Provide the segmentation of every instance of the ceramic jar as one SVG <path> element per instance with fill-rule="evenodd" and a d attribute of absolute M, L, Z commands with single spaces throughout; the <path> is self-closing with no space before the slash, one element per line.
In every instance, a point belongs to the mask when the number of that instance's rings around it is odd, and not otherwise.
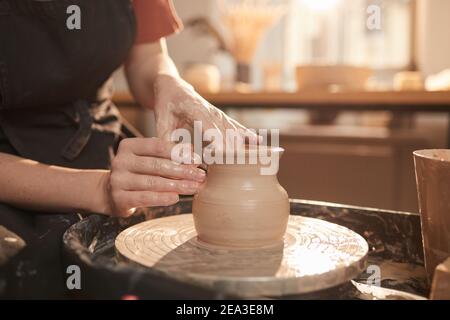
<path fill-rule="evenodd" d="M 221 82 L 221 78 L 220 71 L 216 66 L 208 64 L 196 64 L 189 66 L 183 74 L 183 79 L 189 83 L 198 91 L 202 93 L 216 93 L 220 91 Z"/>
<path fill-rule="evenodd" d="M 424 251 L 425 265 L 428 275 L 428 280 L 431 282 L 435 273 L 436 267 L 450 256 L 450 150 L 436 149 L 420 150 L 414 152 L 414 158 L 419 205 L 421 217 L 421 227 Z"/>
<path fill-rule="evenodd" d="M 281 244 L 287 227 L 290 208 L 288 194 L 279 183 L 276 175 L 278 170 L 269 175 L 261 173 L 262 164 L 258 160 L 257 164 L 215 164 L 208 166 L 206 186 L 194 197 L 193 206 L 194 221 L 199 240 L 205 243 L 220 246 L 242 248 L 255 248 Z M 271 151 L 276 152 L 279 158 L 284 150 L 279 147 Z"/>

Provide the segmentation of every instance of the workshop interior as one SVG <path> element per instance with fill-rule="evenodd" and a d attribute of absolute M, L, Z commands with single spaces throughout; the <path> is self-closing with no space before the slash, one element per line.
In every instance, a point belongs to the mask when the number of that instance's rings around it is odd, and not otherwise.
<path fill-rule="evenodd" d="M 265 307 L 257 303 L 245 312 L 276 313 L 268 304 L 281 300 L 450 300 L 450 35 L 450 0 L 0 0 L 0 299 L 137 300 L 163 299 L 242 300 L 264 301 Z M 212 314 L 213 310 L 189 308 L 182 304 L 176 314 Z"/>

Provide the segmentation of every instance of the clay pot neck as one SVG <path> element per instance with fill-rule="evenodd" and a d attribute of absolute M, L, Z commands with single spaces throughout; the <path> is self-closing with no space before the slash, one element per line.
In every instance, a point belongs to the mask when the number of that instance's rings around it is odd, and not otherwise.
<path fill-rule="evenodd" d="M 269 175 L 265 175 L 261 174 L 261 165 L 209 165 L 207 174 L 208 178 L 207 183 L 210 187 L 214 185 L 220 186 L 231 185 L 239 186 L 246 185 L 252 188 L 261 187 L 267 185 L 271 185 L 273 182 L 278 183 L 276 173 Z"/>
<path fill-rule="evenodd" d="M 235 166 L 235 170 L 245 169 L 241 166 L 255 166 L 264 167 L 272 165 L 272 163 L 278 164 L 279 161 L 284 152 L 284 149 L 279 147 L 263 146 L 252 146 L 246 145 L 243 149 L 239 149 L 230 151 L 222 149 L 212 149 L 208 150 L 208 160 L 204 162 L 209 165 L 220 165 L 229 166 Z"/>
<path fill-rule="evenodd" d="M 214 164 L 208 166 L 208 173 L 209 175 L 221 173 L 222 174 L 226 173 L 227 174 L 240 175 L 244 174 L 247 175 L 256 176 L 261 175 L 261 169 L 265 167 L 264 165 L 260 164 Z M 276 175 L 276 171 L 274 175 Z"/>

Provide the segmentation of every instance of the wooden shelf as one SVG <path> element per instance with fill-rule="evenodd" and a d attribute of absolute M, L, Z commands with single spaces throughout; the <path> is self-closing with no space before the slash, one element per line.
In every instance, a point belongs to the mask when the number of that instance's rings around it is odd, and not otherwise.
<path fill-rule="evenodd" d="M 201 95 L 209 102 L 222 109 L 227 108 L 300 108 L 304 109 L 327 108 L 353 110 L 376 110 L 409 111 L 450 112 L 450 91 L 442 92 L 431 92 L 421 91 L 399 92 L 390 91 L 376 92 L 338 92 L 334 93 L 325 91 L 307 91 L 291 93 L 279 92 L 262 92 L 248 93 L 226 92 L 211 94 L 206 93 Z M 116 103 L 124 105 L 135 104 L 134 100 L 130 94 L 126 92 L 120 92 L 116 94 L 114 99 Z"/>

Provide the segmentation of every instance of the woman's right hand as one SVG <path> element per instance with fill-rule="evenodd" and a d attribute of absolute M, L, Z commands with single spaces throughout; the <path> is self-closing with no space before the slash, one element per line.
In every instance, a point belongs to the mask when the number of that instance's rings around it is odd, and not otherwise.
<path fill-rule="evenodd" d="M 132 138 L 122 140 L 119 146 L 117 154 L 112 162 L 112 168 L 102 181 L 104 213 L 115 216 L 126 217 L 132 215 L 137 207 L 167 206 L 179 202 L 179 194 L 186 195 L 195 194 L 201 187 L 205 179 L 205 172 L 194 165 L 179 164 L 171 160 L 171 152 L 174 144 L 157 138 Z"/>

